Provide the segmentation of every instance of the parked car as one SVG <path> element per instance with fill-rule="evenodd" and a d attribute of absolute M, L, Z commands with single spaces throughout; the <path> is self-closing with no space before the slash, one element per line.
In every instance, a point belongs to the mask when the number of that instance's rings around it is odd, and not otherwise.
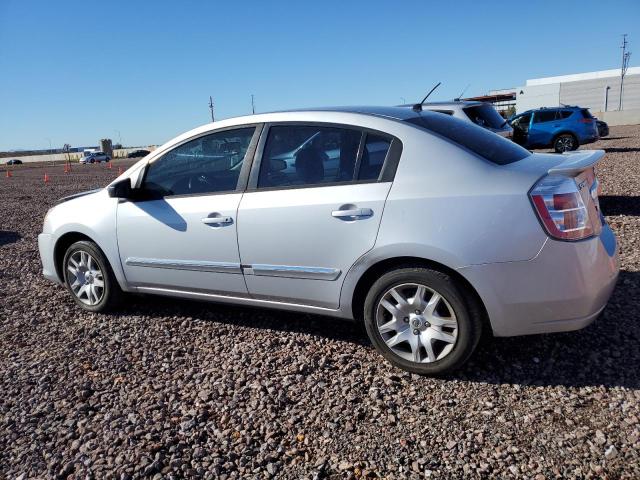
<path fill-rule="evenodd" d="M 79 161 L 80 164 L 107 162 L 111 160 L 111 157 L 107 154 L 101 151 L 97 151 L 84 154 Z"/>
<path fill-rule="evenodd" d="M 597 127 L 598 131 L 599 137 L 605 137 L 609 135 L 609 128 L 607 123 L 596 118 Z"/>
<path fill-rule="evenodd" d="M 432 111 L 449 115 L 464 121 L 471 122 L 508 139 L 512 136 L 513 130 L 506 119 L 502 117 L 490 103 L 475 101 L 452 101 L 450 102 L 432 102 L 422 104 L 422 109 Z M 413 107 L 413 105 L 405 105 L 405 107 Z"/>
<path fill-rule="evenodd" d="M 121 306 L 126 291 L 314 313 L 362 321 L 375 348 L 394 365 L 419 374 L 440 374 L 462 366 L 473 352 L 484 329 L 498 337 L 575 330 L 592 323 L 605 306 L 614 287 L 619 268 L 616 239 L 599 208 L 595 166 L 605 152 L 585 151 L 565 155 L 533 154 L 514 143 L 473 124 L 443 114 L 395 107 L 366 107 L 259 114 L 211 123 L 175 138 L 142 159 L 105 188 L 68 197 L 48 211 L 38 241 L 44 277 L 65 285 L 76 304 L 95 313 Z M 287 161 L 294 151 L 294 165 Z"/>
<path fill-rule="evenodd" d="M 552 148 L 558 153 L 575 150 L 581 145 L 594 142 L 599 138 L 596 121 L 588 109 L 574 106 L 564 106 L 555 108 L 542 108 L 534 110 L 529 110 L 511 117 L 510 123 L 514 130 L 513 141 L 527 148 Z"/>
<path fill-rule="evenodd" d="M 20 165 L 24 163 L 21 160 L 17 159 L 11 159 L 6 162 L 6 165 Z"/>
<path fill-rule="evenodd" d="M 150 151 L 142 149 L 141 149 L 130 152 L 127 156 L 127 158 L 133 158 L 144 157 L 150 153 Z"/>

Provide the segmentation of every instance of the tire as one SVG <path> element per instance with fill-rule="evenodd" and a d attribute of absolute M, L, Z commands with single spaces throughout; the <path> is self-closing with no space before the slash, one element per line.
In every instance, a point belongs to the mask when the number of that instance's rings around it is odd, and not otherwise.
<path fill-rule="evenodd" d="M 559 135 L 555 138 L 553 143 L 553 147 L 556 153 L 562 153 L 567 151 L 571 151 L 575 150 L 579 147 L 579 143 L 575 136 L 569 133 L 564 133 Z"/>
<path fill-rule="evenodd" d="M 114 309 L 121 304 L 124 295 L 106 258 L 96 244 L 90 241 L 78 241 L 70 246 L 65 253 L 62 266 L 64 274 L 64 282 L 74 301 L 85 310 L 93 312 L 102 312 Z M 77 275 L 71 272 L 74 267 Z M 93 285 L 93 288 L 87 287 L 83 289 L 87 285 Z M 91 260 L 87 261 L 87 255 Z M 98 284 L 102 282 L 102 288 Z"/>
<path fill-rule="evenodd" d="M 482 315 L 477 305 L 452 278 L 441 272 L 425 268 L 409 267 L 390 271 L 380 277 L 371 287 L 366 297 L 364 307 L 364 322 L 367 333 L 376 350 L 393 365 L 409 372 L 424 375 L 440 375 L 451 372 L 461 367 L 469 358 L 474 351 L 481 337 L 482 331 Z M 410 304 L 392 304 L 397 301 L 392 290 L 401 296 L 414 293 L 412 298 L 404 298 Z M 420 295 L 422 304 L 420 308 L 416 308 L 417 288 L 413 290 L 413 286 L 425 287 L 424 294 Z M 397 315 L 392 315 L 382 302 L 393 305 Z M 433 315 L 428 313 L 431 300 L 435 302 Z M 399 338 L 407 339 L 392 346 L 388 345 Z M 426 343 L 430 344 L 431 353 L 427 350 Z M 394 325 L 399 328 L 395 330 L 387 325 Z M 419 352 L 416 361 L 415 350 Z M 455 322 L 456 327 L 449 326 Z M 418 349 L 414 348 L 417 341 Z"/>

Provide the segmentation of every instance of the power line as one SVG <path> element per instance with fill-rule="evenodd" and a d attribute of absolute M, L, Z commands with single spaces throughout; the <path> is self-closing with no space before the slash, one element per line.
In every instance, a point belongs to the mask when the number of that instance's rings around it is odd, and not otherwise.
<path fill-rule="evenodd" d="M 210 96 L 209 109 L 210 109 L 211 117 L 211 121 L 214 122 L 214 104 L 212 98 L 212 96 Z"/>
<path fill-rule="evenodd" d="M 621 74 L 620 92 L 619 101 L 619 110 L 623 110 L 623 88 L 624 78 L 626 74 L 628 68 L 630 56 L 631 56 L 631 52 L 627 52 L 626 50 L 628 42 L 627 41 L 627 34 L 623 34 L 623 42 L 621 47 L 622 51 Z"/>

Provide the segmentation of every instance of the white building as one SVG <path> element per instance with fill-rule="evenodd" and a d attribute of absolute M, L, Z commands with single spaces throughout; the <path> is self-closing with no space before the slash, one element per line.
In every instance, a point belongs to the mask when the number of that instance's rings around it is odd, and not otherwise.
<path fill-rule="evenodd" d="M 533 79 L 527 80 L 525 86 L 516 88 L 516 112 L 520 112 L 541 107 L 553 107 L 563 105 L 575 105 L 588 108 L 593 112 L 610 112 L 619 110 L 620 90 L 620 69 L 608 70 L 576 74 Z M 629 67 L 624 80 L 623 100 L 622 110 L 640 110 L 640 67 Z"/>

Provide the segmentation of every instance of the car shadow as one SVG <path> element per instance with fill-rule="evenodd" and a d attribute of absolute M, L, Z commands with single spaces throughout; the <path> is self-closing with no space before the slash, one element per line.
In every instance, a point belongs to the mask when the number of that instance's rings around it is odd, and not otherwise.
<path fill-rule="evenodd" d="M 0 246 L 2 246 L 13 243 L 17 242 L 21 237 L 20 236 L 17 232 L 9 231 L 4 231 L 0 230 Z"/>
<path fill-rule="evenodd" d="M 601 209 L 604 215 L 621 215 L 640 216 L 640 196 L 612 195 L 604 195 L 599 197 Z"/>
<path fill-rule="evenodd" d="M 640 152 L 640 148 L 638 147 L 605 147 L 604 150 L 608 153 L 616 153 L 635 152 Z"/>
<path fill-rule="evenodd" d="M 159 199 L 155 200 L 137 201 L 133 202 L 134 205 L 151 217 L 171 228 L 178 231 L 183 232 L 187 230 L 187 223 L 171 205 L 163 199 Z"/>
<path fill-rule="evenodd" d="M 494 384 L 515 384 L 525 386 L 608 387 L 640 388 L 640 306 L 637 293 L 640 288 L 640 272 L 622 271 L 612 298 L 598 320 L 583 330 L 573 332 L 505 338 L 484 337 L 477 350 L 465 367 L 443 379 Z M 223 323 L 252 328 L 301 333 L 357 345 L 369 349 L 373 349 L 361 325 L 335 318 L 268 309 L 217 304 L 213 308 L 211 303 L 140 295 L 127 309 L 127 315 L 170 316 Z"/>

